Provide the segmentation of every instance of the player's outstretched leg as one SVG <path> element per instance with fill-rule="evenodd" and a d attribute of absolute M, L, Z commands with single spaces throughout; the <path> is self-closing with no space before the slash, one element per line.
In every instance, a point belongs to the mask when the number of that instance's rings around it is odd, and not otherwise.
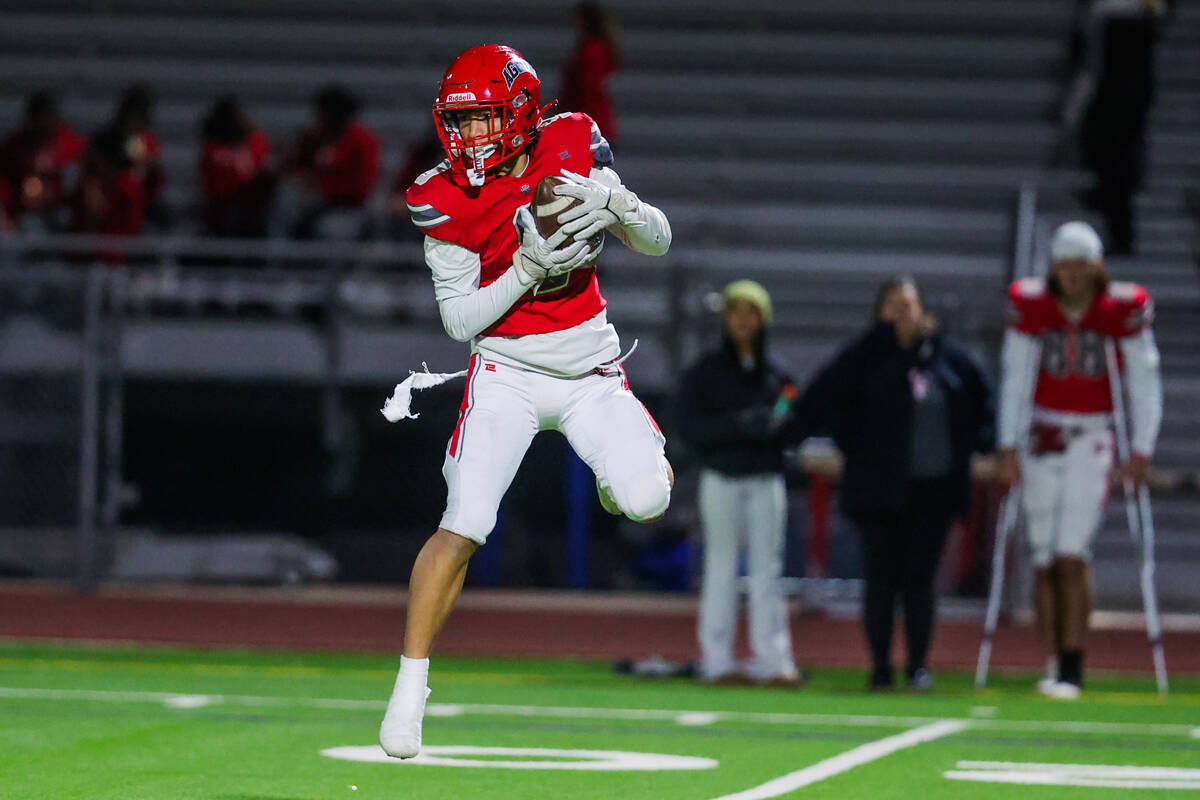
<path fill-rule="evenodd" d="M 399 758 L 412 758 L 420 752 L 424 709 L 430 691 L 427 686 L 430 650 L 434 639 L 444 623 L 462 587 L 469 559 L 478 546 L 476 542 L 440 528 L 424 545 L 415 562 L 410 580 L 404 652 L 399 672 L 380 729 L 380 745 L 388 755 Z"/>

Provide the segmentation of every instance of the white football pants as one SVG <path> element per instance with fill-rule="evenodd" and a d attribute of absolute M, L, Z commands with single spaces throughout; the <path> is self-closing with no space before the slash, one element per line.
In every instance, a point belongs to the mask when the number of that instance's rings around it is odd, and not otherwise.
<path fill-rule="evenodd" d="M 478 352 L 472 356 L 458 421 L 447 447 L 443 468 L 447 489 L 447 506 L 439 527 L 482 544 L 495 526 L 498 506 L 538 430 L 560 430 L 581 459 L 594 471 L 601 486 L 607 489 L 626 516 L 639 522 L 662 516 L 670 501 L 670 487 L 664 455 L 665 440 L 656 423 L 630 389 L 626 375 L 620 365 L 578 378 L 560 378 L 487 361 Z"/>
<path fill-rule="evenodd" d="M 775 473 L 732 478 L 706 468 L 700 475 L 699 503 L 704 541 L 704 562 L 699 614 L 700 670 L 703 678 L 716 679 L 734 670 L 734 643 L 739 607 L 739 554 L 745 545 L 749 580 L 749 624 L 753 658 L 748 672 L 752 678 L 763 680 L 796 674 L 786 603 L 780 588 L 786 521 L 786 492 L 783 476 Z"/>
<path fill-rule="evenodd" d="M 1022 502 L 1026 517 L 1026 527 L 1034 564 L 1039 567 L 1048 566 L 1056 557 L 1071 556 L 1090 561 L 1091 549 L 1109 493 L 1109 473 L 1113 464 L 1113 437 L 1109 428 L 1093 426 L 1078 430 L 1064 429 L 1066 449 L 1060 452 L 1035 455 L 1026 450 L 1022 459 Z"/>

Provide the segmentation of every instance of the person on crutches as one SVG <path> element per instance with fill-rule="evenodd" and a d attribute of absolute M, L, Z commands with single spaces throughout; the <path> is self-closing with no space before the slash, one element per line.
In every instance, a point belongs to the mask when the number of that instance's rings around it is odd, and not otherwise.
<path fill-rule="evenodd" d="M 1161 422 L 1162 394 L 1158 352 L 1151 329 L 1153 305 L 1145 289 L 1137 284 L 1111 281 L 1104 268 L 1101 240 L 1089 224 L 1075 220 L 1059 227 L 1052 236 L 1049 277 L 1019 279 L 1009 288 L 1010 317 L 1003 348 L 998 434 L 1001 459 L 998 478 L 1007 486 L 1021 485 L 1021 501 L 1034 563 L 1033 602 L 1039 639 L 1048 656 L 1047 673 L 1037 689 L 1052 698 L 1075 699 L 1082 689 L 1085 640 L 1091 608 L 1090 566 L 1091 548 L 1114 475 L 1131 487 L 1144 484 Z M 1123 413 L 1123 405 L 1112 391 L 1106 353 L 1113 339 L 1129 398 L 1131 453 L 1114 469 L 1114 406 Z"/>

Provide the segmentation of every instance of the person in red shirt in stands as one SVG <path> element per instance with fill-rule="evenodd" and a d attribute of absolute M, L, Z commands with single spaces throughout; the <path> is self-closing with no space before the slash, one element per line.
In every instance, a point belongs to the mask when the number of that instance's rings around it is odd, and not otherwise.
<path fill-rule="evenodd" d="M 92 136 L 84 156 L 81 174 L 71 199 L 72 216 L 71 231 L 77 233 L 129 236 L 140 234 L 145 224 L 147 203 L 144 184 L 134 170 L 132 161 L 127 154 L 125 137 L 111 127 L 106 127 Z M 124 263 L 125 255 L 108 247 L 104 251 L 82 256 L 83 260 L 100 260 L 115 264 Z"/>
<path fill-rule="evenodd" d="M 206 234 L 215 236 L 262 237 L 266 232 L 270 202 L 275 183 L 275 175 L 269 164 L 272 147 L 269 137 L 250 121 L 235 97 L 227 96 L 217 100 L 202 123 L 202 147 L 198 162 L 202 196 L 202 210 Z"/>
<path fill-rule="evenodd" d="M 582 2 L 575 7 L 575 22 L 580 35 L 578 46 L 565 67 L 559 102 L 559 110 L 585 113 L 594 120 L 609 143 L 614 146 L 619 136 L 608 82 L 613 72 L 621 66 L 618 28 L 612 15 L 596 3 Z"/>
<path fill-rule="evenodd" d="M 84 152 L 86 141 L 60 119 L 57 104 L 52 94 L 43 90 L 34 93 L 27 99 L 24 123 L 0 144 L 0 229 L 12 229 L 26 225 L 32 218 L 51 229 L 62 227 L 54 215 L 65 203 L 69 174 Z"/>
<path fill-rule="evenodd" d="M 316 197 L 307 201 L 298 219 L 291 227 L 291 234 L 297 238 L 347 239 L 360 238 L 369 232 L 368 218 L 364 207 L 379 178 L 381 167 L 381 148 L 378 136 L 356 119 L 362 104 L 360 100 L 343 86 L 329 85 L 317 92 L 313 99 L 316 122 L 299 136 L 289 169 L 304 190 Z"/>
<path fill-rule="evenodd" d="M 113 131 L 122 137 L 123 145 L 135 177 L 142 185 L 146 206 L 146 217 L 159 227 L 166 228 L 170 226 L 170 215 L 161 198 L 161 193 L 165 180 L 165 172 L 162 166 L 160 141 L 152 129 L 155 100 L 150 88 L 141 84 L 136 84 L 126 89 L 120 100 L 111 125 Z"/>

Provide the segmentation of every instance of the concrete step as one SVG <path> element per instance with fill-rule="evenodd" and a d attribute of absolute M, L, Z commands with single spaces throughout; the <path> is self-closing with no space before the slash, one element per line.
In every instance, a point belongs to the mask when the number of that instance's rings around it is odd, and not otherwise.
<path fill-rule="evenodd" d="M 661 29 L 667 19 L 671 28 L 731 31 L 825 30 L 865 33 L 920 33 L 943 32 L 1064 38 L 1070 28 L 1072 6 L 1069 0 L 1010 0 L 1002 5 L 982 0 L 911 0 L 900 5 L 882 0 L 861 0 L 850 6 L 834 0 L 807 0 L 803 3 L 782 3 L 766 0 L 731 5 L 721 0 L 665 0 L 649 5 L 637 0 L 618 0 L 606 4 L 626 30 L 641 28 Z M 250 5 L 232 0 L 211 0 L 201 5 L 184 0 L 111 0 L 102 7 L 108 14 L 132 18 L 152 14 L 181 18 L 286 20 L 327 22 L 354 19 L 373 22 L 460 25 L 467 19 L 482 24 L 505 24 L 518 10 L 523 18 L 554 20 L 565 29 L 570 25 L 569 9 L 557 0 L 524 0 L 517 6 L 496 4 L 487 0 L 460 0 L 451 7 L 438 4 L 415 5 L 397 0 L 343 0 L 335 9 L 320 0 L 268 0 Z M 16 13 L 71 13 L 80 10 L 77 0 L 12 0 L 7 5 Z"/>
<path fill-rule="evenodd" d="M 676 243 L 691 245 L 776 245 L 800 248 L 876 248 L 881 251 L 932 250 L 986 255 L 1002 250 L 1007 240 L 1008 217 L 1004 212 L 966 211 L 943 207 L 915 208 L 892 206 L 815 206 L 785 203 L 685 203 L 670 201 L 662 204 L 671 222 Z"/>
<path fill-rule="evenodd" d="M 679 130 L 691 130 L 687 138 L 690 154 L 716 157 L 736 153 L 746 158 L 779 155 L 804 158 L 850 159 L 888 163 L 973 160 L 976 164 L 1001 164 L 1027 166 L 1043 163 L 1055 134 L 1051 125 L 1030 122 L 992 123 L 909 121 L 868 122 L 834 119 L 787 120 L 747 129 L 739 120 L 712 120 L 697 128 L 690 117 L 628 117 L 622 124 L 627 151 L 640 154 L 668 151 L 679 147 Z"/>
<path fill-rule="evenodd" d="M 541 20 L 515 27 L 510 19 L 501 25 L 480 26 L 476 23 L 440 26 L 395 22 L 367 23 L 355 18 L 314 22 L 279 20 L 194 19 L 181 26 L 175 18 L 158 16 L 108 17 L 86 14 L 12 14 L 0 32 L 0 44 L 10 53 L 118 55 L 135 51 L 144 56 L 219 58 L 242 57 L 251 48 L 259 61 L 298 59 L 336 63 L 417 64 L 445 65 L 453 55 L 474 41 L 511 42 L 541 69 L 556 67 L 568 58 L 574 45 L 570 29 L 556 20 Z M 749 31 L 733 37 L 726 31 L 670 31 L 632 28 L 621 37 L 624 68 L 638 70 L 659 69 L 737 72 L 756 76 L 808 74 L 830 75 L 959 76 L 972 74 L 994 78 L 1043 77 L 1053 72 L 1063 59 L 1061 43 L 1052 37 L 851 34 L 819 31 Z"/>

